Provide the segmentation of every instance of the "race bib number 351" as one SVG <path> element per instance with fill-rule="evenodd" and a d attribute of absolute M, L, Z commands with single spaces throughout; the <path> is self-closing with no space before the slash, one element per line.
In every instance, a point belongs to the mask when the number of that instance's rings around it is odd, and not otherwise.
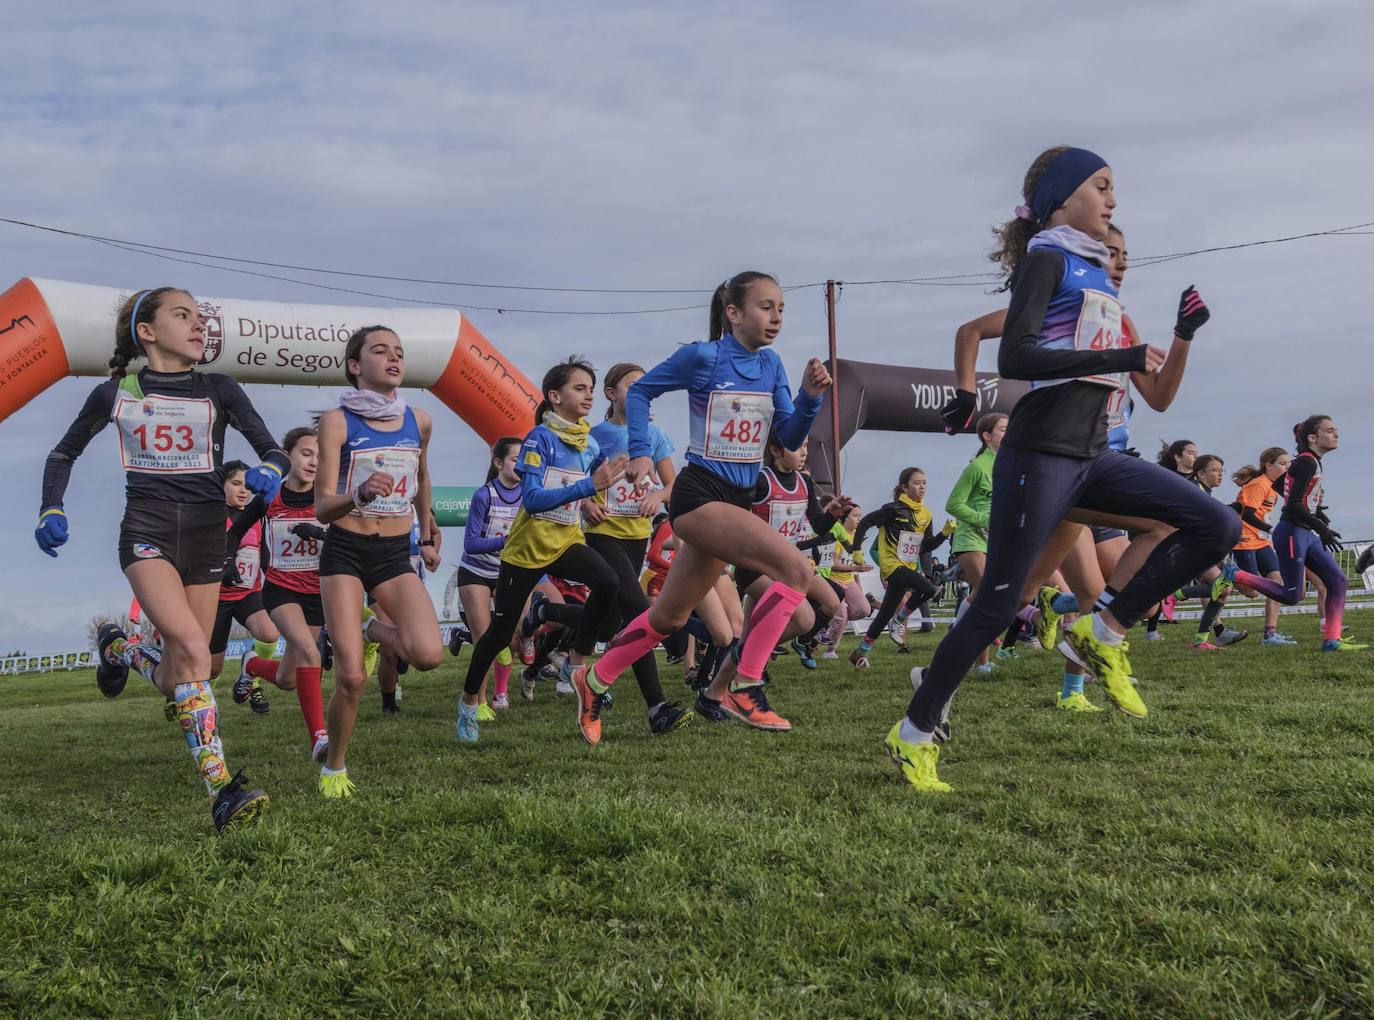
<path fill-rule="evenodd" d="M 900 562 L 907 564 L 916 564 L 919 560 L 921 541 L 921 536 L 915 532 L 903 531 L 899 535 L 897 545 L 897 557 Z"/>
<path fill-rule="evenodd" d="M 119 431 L 121 463 L 126 471 L 172 474 L 196 474 L 213 471 L 212 442 L 213 407 L 210 400 L 157 396 L 132 397 L 125 395 L 118 401 L 114 414 Z"/>
<path fill-rule="evenodd" d="M 733 462 L 755 462 L 761 460 L 774 412 L 772 395 L 764 393 L 733 393 L 729 391 L 715 391 L 710 396 L 706 412 L 704 456 L 710 459 Z"/>

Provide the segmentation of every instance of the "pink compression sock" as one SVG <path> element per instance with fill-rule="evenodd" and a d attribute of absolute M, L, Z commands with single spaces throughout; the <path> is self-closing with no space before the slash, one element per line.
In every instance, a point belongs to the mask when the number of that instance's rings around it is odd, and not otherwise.
<path fill-rule="evenodd" d="M 507 694 L 508 690 L 508 684 L 512 669 L 512 665 L 503 665 L 499 663 L 493 663 L 494 685 L 493 692 L 494 696 L 503 696 Z"/>
<path fill-rule="evenodd" d="M 648 609 L 633 620 L 612 639 L 606 651 L 595 665 L 595 675 L 603 684 L 611 685 L 621 673 L 644 655 L 650 653 L 665 636 L 654 629 L 648 621 Z"/>
<path fill-rule="evenodd" d="M 805 598 L 804 594 L 778 582 L 774 582 L 759 599 L 750 618 L 749 630 L 737 659 L 736 676 L 757 682 L 761 680 L 763 671 L 769 660 L 769 656 L 798 606 Z"/>

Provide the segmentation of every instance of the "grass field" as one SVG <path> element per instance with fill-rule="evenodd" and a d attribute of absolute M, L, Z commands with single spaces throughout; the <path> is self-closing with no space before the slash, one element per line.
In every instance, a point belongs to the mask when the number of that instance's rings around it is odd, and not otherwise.
<path fill-rule="evenodd" d="M 533 707 L 519 702 L 470 749 L 459 750 L 451 732 L 458 665 L 404 679 L 403 715 L 384 719 L 370 693 L 349 762 L 360 794 L 347 803 L 320 800 L 293 696 L 272 690 L 273 714 L 255 718 L 218 683 L 229 760 L 273 795 L 263 824 L 217 840 L 185 747 L 150 687 L 134 678 L 119 701 L 100 699 L 89 673 L 0 679 L 0 1014 L 23 1016 L 625 1015 L 630 1016 L 1368 1016 L 1374 1013 L 1374 711 L 1374 654 L 1318 656 L 1314 617 L 1283 618 L 1299 649 L 1264 649 L 1254 640 L 1208 657 L 1186 648 L 1186 625 L 1166 629 L 1168 641 L 1132 649 L 1151 717 L 1072 716 L 1049 709 L 1059 672 L 1050 655 L 1031 653 L 960 690 L 941 771 L 957 792 L 932 800 L 897 783 L 880 741 L 909 698 L 908 668 L 927 659 L 934 637 L 913 635 L 913 656 L 897 656 L 885 642 L 866 674 L 833 662 L 808 675 L 792 660 L 776 664 L 772 699 L 797 725 L 789 736 L 697 723 L 674 736 L 650 738 L 633 682 L 620 684 L 601 748 L 587 748 L 576 735 L 573 706 L 544 685 Z M 1349 617 L 1356 636 L 1374 635 L 1374 612 Z"/>

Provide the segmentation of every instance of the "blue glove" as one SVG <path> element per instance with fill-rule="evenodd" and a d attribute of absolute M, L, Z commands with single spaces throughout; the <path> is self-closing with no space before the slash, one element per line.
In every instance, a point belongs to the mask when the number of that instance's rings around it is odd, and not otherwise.
<path fill-rule="evenodd" d="M 43 509 L 40 515 L 38 526 L 35 530 L 35 539 L 39 547 L 48 555 L 57 558 L 57 548 L 65 544 L 69 537 L 68 521 L 61 507 L 49 507 Z"/>
<path fill-rule="evenodd" d="M 277 494 L 282 483 L 282 474 L 276 466 L 269 463 L 264 463 L 246 471 L 244 479 L 244 484 L 251 492 L 262 497 L 265 502 L 270 502 Z"/>

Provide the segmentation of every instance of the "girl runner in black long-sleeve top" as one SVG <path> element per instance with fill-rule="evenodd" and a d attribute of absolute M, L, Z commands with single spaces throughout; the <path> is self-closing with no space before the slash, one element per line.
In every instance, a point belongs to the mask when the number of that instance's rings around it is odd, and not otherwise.
<path fill-rule="evenodd" d="M 1071 507 L 1158 520 L 1175 527 L 1107 608 L 1078 619 L 1060 646 L 1098 676 L 1111 702 L 1127 713 L 1142 717 L 1147 711 L 1133 684 L 1123 635 L 1158 598 L 1224 557 L 1240 532 L 1237 516 L 1177 475 L 1107 448 L 1106 402 L 1120 388 L 1122 373 L 1156 371 L 1165 360 L 1162 350 L 1128 343 L 1122 327 L 1121 306 L 1105 268 L 1110 256 L 1104 243 L 1115 204 L 1111 169 L 1101 157 L 1082 149 L 1062 148 L 1042 152 L 1027 173 L 1022 192 L 1027 202 L 1003 229 L 1000 259 L 1009 272 L 1012 298 L 998 358 L 1002 376 L 1030 380 L 1033 388 L 1015 407 L 994 468 L 986 570 L 977 599 L 941 642 L 904 716 L 888 732 L 887 751 L 908 781 L 924 791 L 949 790 L 937 777 L 934 734 L 942 709 L 977 656 L 1014 617 L 1027 576 L 1046 541 Z M 1190 287 L 1182 296 L 1174 334 L 1187 341 L 1209 316 L 1203 300 Z"/>
<path fill-rule="evenodd" d="M 68 431 L 47 458 L 36 541 L 51 556 L 68 538 L 63 499 L 74 461 L 106 424 L 115 423 L 126 481 L 126 507 L 118 543 L 119 563 L 147 617 L 163 638 L 161 651 L 150 644 L 131 645 L 121 629 L 109 623 L 100 629 L 97 683 L 109 698 L 122 692 L 129 668 L 135 668 L 172 701 L 191 752 L 212 799 L 212 815 L 218 830 L 256 817 L 268 801 L 262 790 L 244 790 L 242 775 L 230 778 L 218 730 L 216 702 L 210 686 L 211 656 L 209 645 L 226 558 L 226 543 L 222 456 L 226 428 L 231 425 L 248 440 L 264 463 L 245 472 L 248 489 L 271 498 L 290 464 L 239 385 L 230 376 L 194 370 L 204 353 L 204 325 L 196 300 L 182 289 L 163 287 L 137 292 L 117 312 L 112 377 L 96 387 Z M 130 361 L 145 356 L 149 365 L 133 376 L 125 374 Z"/>

